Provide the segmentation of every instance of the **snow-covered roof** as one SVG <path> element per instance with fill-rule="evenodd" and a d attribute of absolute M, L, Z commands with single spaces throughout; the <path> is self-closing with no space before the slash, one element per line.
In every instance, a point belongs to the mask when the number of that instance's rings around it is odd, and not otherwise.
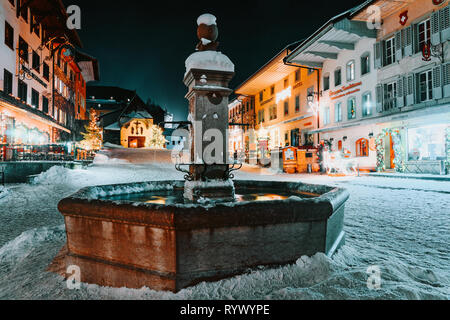
<path fill-rule="evenodd" d="M 120 131 L 121 129 L 118 122 L 116 122 L 104 128 L 105 130 L 116 131 Z"/>
<path fill-rule="evenodd" d="M 220 52 L 212 51 L 200 51 L 192 54 L 188 57 L 185 63 L 186 67 L 186 74 L 192 69 L 199 69 L 230 72 L 235 72 L 235 66 L 229 58 L 225 55 Z"/>

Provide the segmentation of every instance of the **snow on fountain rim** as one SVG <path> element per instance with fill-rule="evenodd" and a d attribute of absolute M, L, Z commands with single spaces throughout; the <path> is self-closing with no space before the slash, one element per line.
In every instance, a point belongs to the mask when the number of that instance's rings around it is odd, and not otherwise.
<path fill-rule="evenodd" d="M 192 54 L 187 58 L 185 62 L 186 70 L 186 74 L 192 69 L 199 69 L 216 71 L 233 72 L 235 71 L 235 66 L 231 60 L 227 56 L 220 52 L 214 51 L 200 51 Z"/>
<path fill-rule="evenodd" d="M 118 205 L 125 204 L 130 204 L 130 201 L 124 200 L 115 200 L 101 199 L 110 196 L 160 191 L 168 191 L 184 188 L 186 182 L 183 180 L 173 180 L 169 181 L 159 181 L 141 182 L 122 184 L 85 187 L 67 199 L 77 199 L 89 202 L 94 201 L 101 201 L 110 202 Z M 314 193 L 322 193 L 319 197 L 311 198 L 303 198 L 293 195 L 285 200 L 268 200 L 267 203 L 273 202 L 289 204 L 302 203 L 326 203 L 336 208 L 342 204 L 342 200 L 348 198 L 348 192 L 344 189 L 323 185 L 308 184 L 292 182 L 290 184 L 302 185 Z M 248 206 L 253 201 L 231 202 L 218 202 L 206 201 L 202 203 L 166 204 L 163 205 L 159 204 L 140 202 L 135 201 L 131 204 L 136 207 L 150 207 L 154 208 L 167 207 L 183 209 L 197 208 L 201 207 L 207 210 L 217 207 L 231 207 Z M 229 182 L 215 181 L 207 182 L 190 182 L 195 185 L 200 183 L 204 188 L 206 184 L 211 187 L 231 184 L 234 185 L 234 181 Z M 242 180 L 238 182 L 238 186 L 244 183 L 267 183 L 268 181 Z"/>

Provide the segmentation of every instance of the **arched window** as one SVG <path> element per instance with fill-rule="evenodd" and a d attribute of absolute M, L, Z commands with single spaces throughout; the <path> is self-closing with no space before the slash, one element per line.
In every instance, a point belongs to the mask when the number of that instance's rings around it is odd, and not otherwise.
<path fill-rule="evenodd" d="M 359 157 L 368 157 L 369 155 L 369 141 L 363 137 L 356 142 L 356 156 Z"/>
<path fill-rule="evenodd" d="M 140 131 L 141 136 L 143 133 L 143 128 L 141 126 Z"/>
<path fill-rule="evenodd" d="M 132 127 L 131 132 L 131 134 L 134 134 L 135 132 L 134 127 Z"/>

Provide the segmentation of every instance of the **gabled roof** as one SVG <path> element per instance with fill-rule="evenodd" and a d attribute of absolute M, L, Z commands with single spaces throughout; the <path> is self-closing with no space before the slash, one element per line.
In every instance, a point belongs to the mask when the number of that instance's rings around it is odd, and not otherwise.
<path fill-rule="evenodd" d="M 271 59 L 251 76 L 235 89 L 235 94 L 248 95 L 254 95 L 258 93 L 262 88 L 266 88 L 275 83 L 281 80 L 293 71 L 292 70 L 296 68 L 284 64 L 283 61 L 289 51 L 295 49 L 300 42 L 296 42 L 291 44 L 290 44 L 284 48 L 279 52 Z"/>
<path fill-rule="evenodd" d="M 373 1 L 369 0 L 330 19 L 330 20 L 304 41 L 285 57 L 284 62 L 293 63 L 309 67 L 322 68 L 323 62 L 328 59 L 336 59 L 339 52 L 344 49 L 350 50 L 354 49 L 355 43 L 364 37 L 372 38 L 376 38 L 377 34 L 377 29 L 369 29 L 366 22 L 362 21 L 353 20 L 353 16 L 371 4 Z"/>

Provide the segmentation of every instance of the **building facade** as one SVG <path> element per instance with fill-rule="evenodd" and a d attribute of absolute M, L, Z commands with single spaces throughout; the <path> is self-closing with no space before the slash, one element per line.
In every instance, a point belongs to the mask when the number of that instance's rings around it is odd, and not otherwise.
<path fill-rule="evenodd" d="M 98 65 L 95 59 L 84 54 L 74 48 L 82 46 L 76 31 L 67 29 L 65 9 L 60 2 L 46 1 L 0 0 L 0 139 L 2 160 L 8 160 L 13 156 L 14 148 L 21 145 L 39 145 L 74 140 L 74 132 L 77 128 L 76 121 L 86 118 L 85 106 L 86 90 L 86 82 L 98 79 Z"/>
<path fill-rule="evenodd" d="M 307 66 L 319 66 L 323 71 L 320 102 L 317 106 L 321 116 L 319 133 L 322 140 L 330 142 L 333 150 L 355 160 L 360 168 L 374 171 L 395 170 L 399 172 L 422 173 L 445 173 L 445 162 L 449 156 L 449 124 L 450 68 L 448 63 L 449 11 L 448 1 L 423 0 L 400 2 L 379 0 L 366 2 L 334 18 L 291 52 L 286 61 Z M 381 22 L 378 26 L 374 20 L 372 5 L 379 9 Z"/>
<path fill-rule="evenodd" d="M 290 65 L 283 62 L 289 51 L 297 45 L 291 45 L 280 52 L 265 65 L 235 90 L 236 94 L 254 98 L 255 126 L 255 141 L 252 145 L 257 148 L 258 158 L 270 158 L 271 151 L 287 146 L 311 146 L 318 142 L 311 132 L 318 127 L 318 116 L 313 112 L 308 103 L 308 95 L 316 93 L 318 89 L 320 70 L 316 68 Z"/>

